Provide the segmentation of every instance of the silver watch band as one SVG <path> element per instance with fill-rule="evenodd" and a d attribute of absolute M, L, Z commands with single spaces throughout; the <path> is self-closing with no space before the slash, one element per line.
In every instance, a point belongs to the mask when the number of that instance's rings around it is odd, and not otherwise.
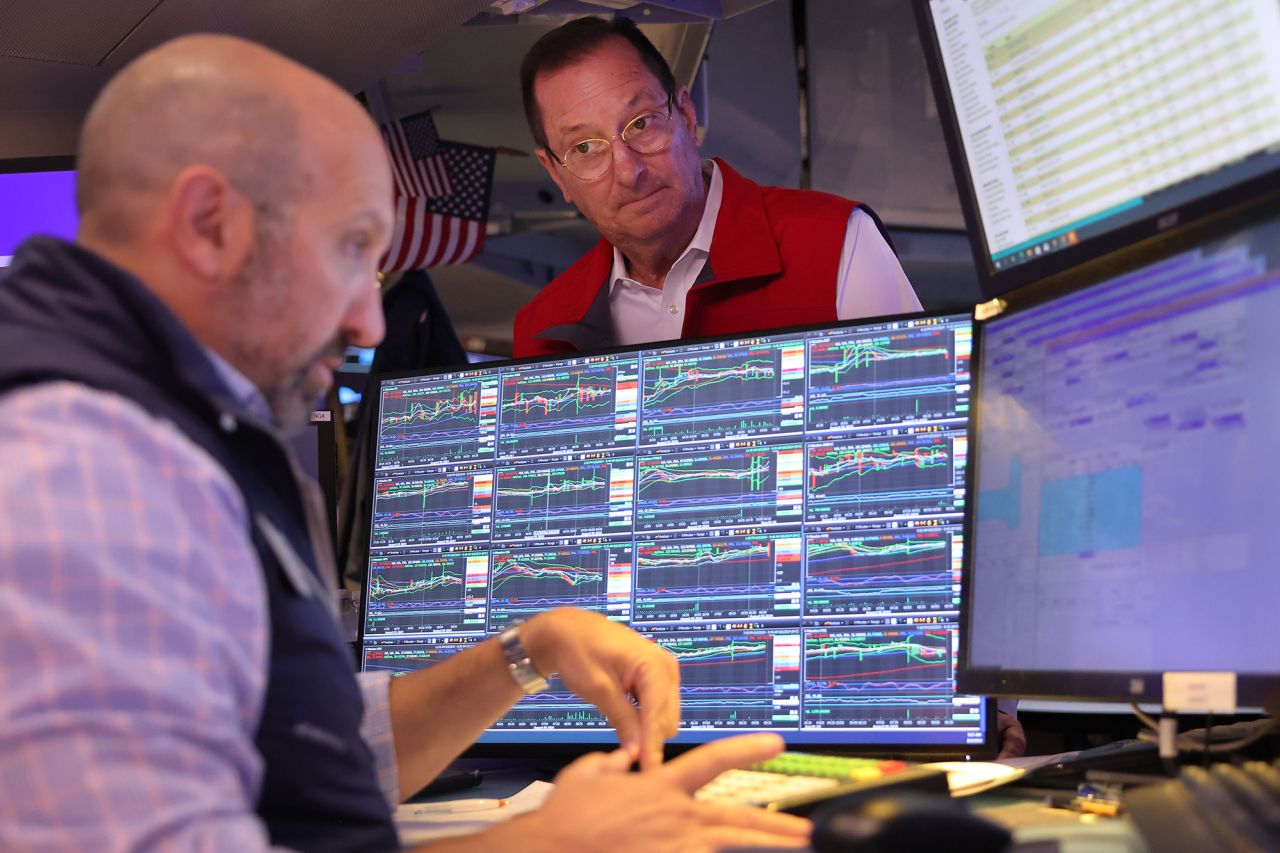
<path fill-rule="evenodd" d="M 523 620 L 515 620 L 500 633 L 499 641 L 508 669 L 516 683 L 526 695 L 541 692 L 548 688 L 548 682 L 534 666 L 523 644 L 520 630 Z"/>

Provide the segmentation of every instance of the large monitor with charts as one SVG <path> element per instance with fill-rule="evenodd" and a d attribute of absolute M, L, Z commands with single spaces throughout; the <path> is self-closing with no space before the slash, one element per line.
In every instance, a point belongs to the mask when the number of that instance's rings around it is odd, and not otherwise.
<path fill-rule="evenodd" d="M 980 277 L 988 296 L 1058 273 L 1280 185 L 1280 1 L 1263 0 L 915 0 L 921 34 Z"/>
<path fill-rule="evenodd" d="M 587 608 L 629 625 L 670 650 L 681 663 L 682 724 L 677 743 L 694 743 L 739 731 L 778 731 L 793 745 L 898 752 L 991 754 L 994 742 L 990 702 L 955 693 L 965 494 L 971 317 L 920 315 L 861 323 L 468 367 L 429 374 L 380 377 L 368 573 L 363 598 L 361 657 L 365 670 L 414 671 L 498 631 L 512 620 L 563 604 Z M 482 737 L 482 744 L 590 745 L 613 740 L 601 715 L 553 681 L 550 691 L 527 697 Z"/>
<path fill-rule="evenodd" d="M 964 623 L 968 650 L 960 680 L 965 689 L 1026 696 L 1163 701 L 1166 673 L 1234 673 L 1236 703 L 1280 707 L 1280 570 L 1275 543 L 1280 510 L 1279 465 L 1272 452 L 1280 426 L 1280 332 L 1280 203 L 1272 200 L 1244 221 L 1226 220 L 1171 242 L 1163 257 L 1074 293 L 1010 295 L 1005 312 L 979 324 L 971 479 L 973 507 Z"/>

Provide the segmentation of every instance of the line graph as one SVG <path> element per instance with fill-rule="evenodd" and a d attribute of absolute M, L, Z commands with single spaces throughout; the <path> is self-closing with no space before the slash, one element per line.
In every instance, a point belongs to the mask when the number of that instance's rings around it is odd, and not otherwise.
<path fill-rule="evenodd" d="M 485 488 L 478 486 L 476 472 L 446 472 L 419 477 L 376 480 L 374 488 L 371 539 L 372 549 L 422 545 L 453 541 L 458 542 L 474 541 L 487 538 L 489 530 L 489 500 Z"/>
<path fill-rule="evenodd" d="M 809 395 L 806 426 L 811 431 L 833 430 L 962 416 L 968 409 L 968 379 L 971 330 L 968 321 L 961 324 L 928 325 L 894 329 L 872 335 L 854 336 L 816 341 L 809 346 Z"/>
<path fill-rule="evenodd" d="M 950 719 L 950 699 L 954 689 L 953 651 L 953 626 L 931 625 L 912 630 L 807 631 L 804 643 L 804 713 L 806 721 L 811 713 L 848 726 L 891 721 L 898 725 Z"/>
<path fill-rule="evenodd" d="M 924 433 L 858 441 L 812 444 L 808 450 L 808 519 L 812 521 L 862 518 L 949 511 L 955 508 L 953 444 L 949 436 L 942 433 Z"/>
<path fill-rule="evenodd" d="M 441 554 L 370 558 L 369 577 L 366 588 L 366 634 L 428 630 L 461 630 L 464 620 L 467 554 Z"/>
<path fill-rule="evenodd" d="M 384 386 L 379 407 L 376 464 L 378 471 L 414 466 L 492 457 L 494 450 L 495 424 L 494 404 L 496 383 L 492 380 L 452 377 L 445 381 L 434 378 Z"/>
<path fill-rule="evenodd" d="M 616 438 L 616 370 L 611 364 L 530 371 L 505 375 L 502 380 L 499 410 L 499 455 L 505 459 L 570 450 L 600 449 L 613 446 Z"/>
<path fill-rule="evenodd" d="M 490 591 L 490 631 L 497 631 L 516 618 L 527 618 L 538 612 L 560 606 L 574 606 L 604 612 L 606 603 L 607 581 L 610 569 L 630 568 L 632 550 L 629 543 L 529 550 L 494 549 Z"/>
<path fill-rule="evenodd" d="M 776 686 L 773 659 L 773 637 L 764 633 L 741 632 L 688 635 L 651 635 L 654 640 L 676 658 L 680 668 L 682 723 L 688 725 L 714 725 L 718 727 L 736 727 L 766 724 L 772 721 L 774 697 L 784 689 Z"/>
<path fill-rule="evenodd" d="M 663 355 L 648 356 L 643 360 L 640 439 L 642 446 L 776 433 L 786 426 L 801 427 L 797 417 L 792 424 L 782 405 L 782 382 L 778 350 L 774 346 L 739 350 L 715 350 L 674 359 Z"/>
<path fill-rule="evenodd" d="M 699 453 L 644 456 L 639 459 L 636 483 L 637 530 L 675 529 L 728 524 L 743 525 L 772 523 L 798 509 L 799 489 L 785 485 L 779 488 L 780 448 L 754 448 Z"/>
<path fill-rule="evenodd" d="M 685 619 L 768 617 L 778 615 L 796 616 L 799 608 L 800 555 L 798 537 L 760 535 L 689 540 L 637 542 L 634 587 L 635 609 L 631 620 L 636 623 Z"/>
<path fill-rule="evenodd" d="M 813 535 L 806 539 L 805 614 L 811 616 L 952 610 L 959 607 L 959 571 L 953 564 L 953 554 L 959 555 L 959 530 L 938 527 L 849 536 L 837 535 Z"/>
<path fill-rule="evenodd" d="M 493 534 L 496 541 L 557 535 L 587 535 L 604 533 L 611 527 L 611 510 L 630 510 L 631 496 L 628 489 L 615 485 L 613 480 L 619 473 L 630 474 L 629 462 L 586 461 L 559 465 L 499 469 L 496 482 Z"/>

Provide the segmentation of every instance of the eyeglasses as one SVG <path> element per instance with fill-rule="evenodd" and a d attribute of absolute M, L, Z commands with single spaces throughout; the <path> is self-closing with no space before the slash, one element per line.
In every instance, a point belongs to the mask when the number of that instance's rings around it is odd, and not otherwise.
<path fill-rule="evenodd" d="M 612 167 L 613 159 L 612 139 L 619 139 L 630 149 L 638 154 L 647 155 L 660 153 L 670 145 L 673 132 L 670 99 L 664 111 L 648 111 L 636 116 L 625 125 L 620 133 L 608 138 L 587 138 L 574 143 L 558 161 L 580 180 L 589 181 L 603 177 Z"/>

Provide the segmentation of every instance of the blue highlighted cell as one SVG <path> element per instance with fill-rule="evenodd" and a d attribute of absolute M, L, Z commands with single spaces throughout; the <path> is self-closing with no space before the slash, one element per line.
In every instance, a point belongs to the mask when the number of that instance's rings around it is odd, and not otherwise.
<path fill-rule="evenodd" d="M 1008 483 L 1005 487 L 985 490 L 980 492 L 977 504 L 977 515 L 980 522 L 1002 520 L 1010 530 L 1018 530 L 1020 523 L 1021 468 L 1021 457 L 1015 457 L 1010 461 Z"/>
<path fill-rule="evenodd" d="M 1041 489 L 1039 532 L 1039 556 L 1046 557 L 1090 553 L 1134 547 L 1142 542 L 1142 521 L 1141 517 L 1143 474 L 1140 465 L 1046 482 Z"/>

